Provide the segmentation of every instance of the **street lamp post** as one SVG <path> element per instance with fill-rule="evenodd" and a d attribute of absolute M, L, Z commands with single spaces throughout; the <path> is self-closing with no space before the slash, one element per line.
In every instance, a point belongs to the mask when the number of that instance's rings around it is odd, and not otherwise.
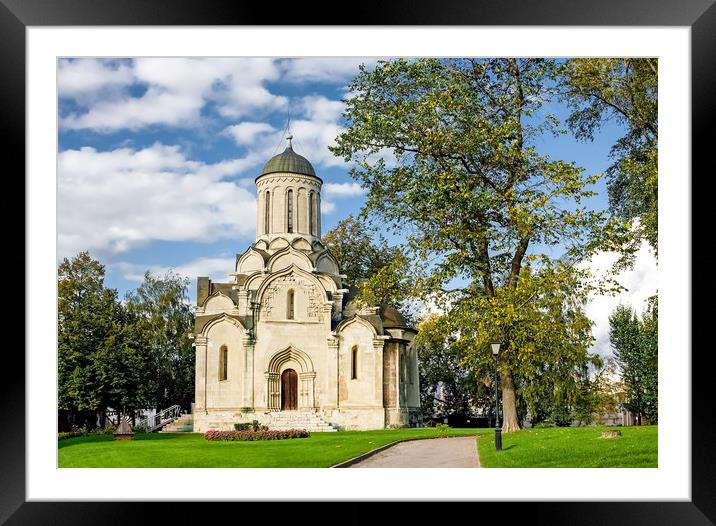
<path fill-rule="evenodd" d="M 502 451 L 502 446 L 500 417 L 498 399 L 499 384 L 498 381 L 498 357 L 501 343 L 497 342 L 493 342 L 491 345 L 492 353 L 494 358 L 495 378 L 495 408 L 496 416 L 495 439 L 495 443 L 496 451 Z"/>

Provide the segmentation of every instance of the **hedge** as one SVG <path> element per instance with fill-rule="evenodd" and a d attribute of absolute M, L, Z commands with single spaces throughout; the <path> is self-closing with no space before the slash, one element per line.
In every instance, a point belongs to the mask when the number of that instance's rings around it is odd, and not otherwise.
<path fill-rule="evenodd" d="M 302 429 L 293 429 L 291 430 L 261 430 L 256 432 L 247 430 L 241 431 L 223 431 L 213 430 L 207 431 L 204 435 L 204 439 L 212 441 L 247 441 L 270 440 L 275 440 L 301 438 L 306 438 L 310 436 L 309 431 Z"/>

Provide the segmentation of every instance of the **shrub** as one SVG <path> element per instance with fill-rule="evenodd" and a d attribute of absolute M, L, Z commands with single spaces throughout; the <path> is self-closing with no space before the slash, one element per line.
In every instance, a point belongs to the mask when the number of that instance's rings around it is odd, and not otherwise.
<path fill-rule="evenodd" d="M 235 423 L 233 428 L 237 431 L 251 431 L 255 432 L 262 431 L 267 431 L 269 426 L 261 425 L 259 424 L 258 420 L 254 420 L 250 423 Z"/>
<path fill-rule="evenodd" d="M 448 424 L 442 423 L 440 424 L 438 424 L 435 426 L 441 434 L 445 434 L 449 431 L 450 427 Z"/>
<path fill-rule="evenodd" d="M 301 438 L 306 438 L 310 436 L 309 431 L 302 429 L 294 429 L 290 430 L 267 430 L 251 431 L 247 430 L 224 431 L 212 430 L 208 431 L 204 434 L 205 440 L 216 441 L 247 441 L 270 440 L 275 440 Z"/>
<path fill-rule="evenodd" d="M 146 425 L 142 424 L 138 424 L 135 426 L 133 426 L 132 430 L 136 433 L 151 433 L 150 429 Z"/>
<path fill-rule="evenodd" d="M 81 436 L 85 434 L 84 432 L 80 431 L 71 431 L 67 432 L 59 432 L 58 435 L 58 440 L 62 440 L 75 437 Z"/>
<path fill-rule="evenodd" d="M 111 423 L 109 423 L 103 428 L 99 429 L 95 431 L 97 434 L 104 434 L 106 435 L 115 433 L 117 429 L 117 426 Z"/>
<path fill-rule="evenodd" d="M 268 426 L 262 425 L 259 424 L 258 420 L 253 420 L 252 423 L 252 428 L 254 432 L 262 431 L 266 431 L 268 430 Z"/>

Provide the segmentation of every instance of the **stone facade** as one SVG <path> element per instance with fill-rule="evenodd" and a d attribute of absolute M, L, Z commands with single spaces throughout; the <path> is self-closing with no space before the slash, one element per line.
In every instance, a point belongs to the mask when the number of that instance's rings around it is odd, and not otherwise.
<path fill-rule="evenodd" d="M 294 152 L 290 144 L 284 152 L 268 161 L 256 181 L 258 196 L 256 242 L 238 257 L 229 283 L 216 283 L 205 277 L 198 278 L 194 341 L 196 356 L 194 430 L 233 429 L 234 423 L 256 420 L 271 426 L 279 422 L 278 415 L 289 412 L 308 413 L 337 429 L 356 430 L 421 425 L 417 357 L 413 344 L 415 333 L 395 309 L 386 306 L 357 310 L 343 287 L 337 261 L 321 242 L 320 193 L 322 182 L 308 161 Z"/>

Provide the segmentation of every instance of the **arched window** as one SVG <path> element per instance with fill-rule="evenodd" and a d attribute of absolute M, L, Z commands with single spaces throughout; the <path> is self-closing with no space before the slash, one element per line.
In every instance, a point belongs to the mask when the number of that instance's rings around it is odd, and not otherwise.
<path fill-rule="evenodd" d="M 287 197 L 287 232 L 292 234 L 293 230 L 293 190 L 288 190 Z"/>
<path fill-rule="evenodd" d="M 351 379 L 357 379 L 358 356 L 358 346 L 353 346 L 351 350 Z"/>
<path fill-rule="evenodd" d="M 228 348 L 224 345 L 222 345 L 219 352 L 219 381 L 228 380 Z"/>
<path fill-rule="evenodd" d="M 293 289 L 290 289 L 287 294 L 287 319 L 292 320 L 294 319 L 295 311 L 295 294 Z"/>
<path fill-rule="evenodd" d="M 301 190 L 299 189 L 296 200 L 295 205 L 296 228 L 297 232 L 302 232 L 303 222 L 300 216 L 301 212 L 300 205 L 302 195 L 301 194 Z"/>
<path fill-rule="evenodd" d="M 270 201 L 271 195 L 267 190 L 265 198 L 265 208 L 264 229 L 264 233 L 269 235 L 270 231 Z"/>
<path fill-rule="evenodd" d="M 316 212 L 313 207 L 313 199 L 314 194 L 312 189 L 308 194 L 308 233 L 314 236 L 315 232 L 313 226 L 313 222 L 314 218 Z"/>

